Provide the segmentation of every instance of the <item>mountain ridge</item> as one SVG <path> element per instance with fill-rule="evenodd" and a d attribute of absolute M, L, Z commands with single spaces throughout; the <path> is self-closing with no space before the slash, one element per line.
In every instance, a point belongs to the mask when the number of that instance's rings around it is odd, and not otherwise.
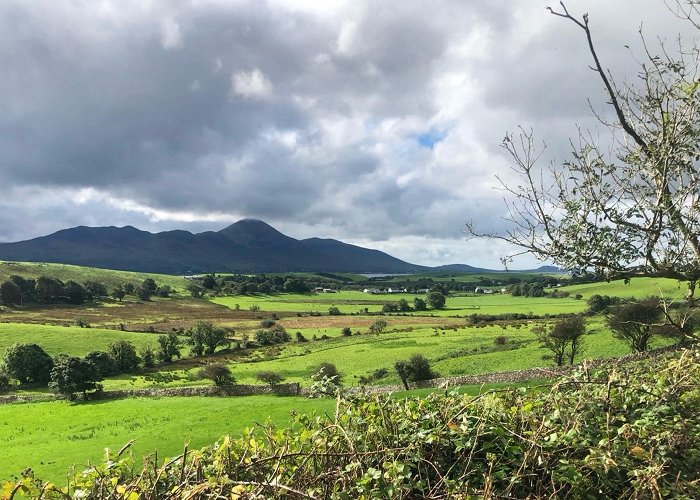
<path fill-rule="evenodd" d="M 212 272 L 353 272 L 357 273 L 392 272 L 401 273 L 422 271 L 430 268 L 403 261 L 381 251 L 360 247 L 332 239 L 311 238 L 300 240 L 285 235 L 265 222 L 254 219 L 242 219 L 220 230 L 195 233 L 183 230 L 176 230 L 153 233 L 129 226 L 120 227 L 110 226 L 95 227 L 81 226 L 60 230 L 48 235 L 18 242 L 0 243 L 0 259 L 7 260 L 62 263 L 131 271 L 177 274 Z"/>

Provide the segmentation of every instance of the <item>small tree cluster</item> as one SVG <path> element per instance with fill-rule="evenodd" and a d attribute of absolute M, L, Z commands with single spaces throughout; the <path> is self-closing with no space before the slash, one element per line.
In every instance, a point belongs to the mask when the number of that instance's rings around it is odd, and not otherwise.
<path fill-rule="evenodd" d="M 414 354 L 407 360 L 401 360 L 396 362 L 394 367 L 406 390 L 410 389 L 407 383 L 435 378 L 438 376 L 432 370 L 429 362 L 427 358 L 420 354 Z"/>
<path fill-rule="evenodd" d="M 557 366 L 562 366 L 567 359 L 572 365 L 577 354 L 580 354 L 583 344 L 583 337 L 586 332 L 585 319 L 581 316 L 572 316 L 559 319 L 552 327 L 548 329 L 543 326 L 538 326 L 532 329 L 537 336 L 542 346 L 549 350 L 551 354 L 545 355 L 543 359 L 553 359 Z"/>

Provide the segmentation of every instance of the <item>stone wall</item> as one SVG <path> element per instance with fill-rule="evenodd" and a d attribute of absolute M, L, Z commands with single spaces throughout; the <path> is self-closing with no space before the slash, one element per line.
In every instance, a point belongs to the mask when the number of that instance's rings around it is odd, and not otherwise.
<path fill-rule="evenodd" d="M 240 396 L 258 395 L 271 394 L 283 396 L 294 396 L 300 394 L 300 388 L 298 383 L 285 383 L 287 384 L 265 385 L 233 385 L 217 387 L 218 386 L 206 386 L 171 388 L 153 388 L 126 390 L 105 391 L 97 395 L 92 399 L 119 399 L 135 397 L 180 397 L 203 396 L 221 397 Z"/>

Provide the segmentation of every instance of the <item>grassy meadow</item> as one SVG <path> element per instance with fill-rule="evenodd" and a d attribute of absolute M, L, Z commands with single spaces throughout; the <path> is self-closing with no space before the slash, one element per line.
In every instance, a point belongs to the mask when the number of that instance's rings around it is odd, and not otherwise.
<path fill-rule="evenodd" d="M 183 292 L 189 281 L 181 277 L 169 275 L 112 270 L 64 264 L 23 262 L 0 261 L 0 282 L 7 280 L 11 275 L 19 275 L 25 278 L 35 279 L 41 276 L 46 276 L 63 281 L 73 280 L 81 283 L 90 280 L 99 281 L 112 288 L 119 283 L 131 283 L 135 285 L 140 284 L 146 278 L 152 278 L 161 285 L 167 285 L 176 291 Z"/>
<path fill-rule="evenodd" d="M 507 294 L 477 294 L 460 292 L 448 297 L 445 310 L 381 314 L 383 304 L 405 299 L 410 305 L 419 294 L 368 294 L 354 290 L 326 293 L 251 295 L 192 298 L 182 292 L 174 297 L 140 301 L 130 296 L 120 302 L 112 299 L 82 305 L 56 304 L 0 308 L 0 352 L 17 342 L 40 344 L 50 355 L 65 354 L 81 356 L 92 350 L 105 350 L 115 340 L 128 340 L 139 350 L 147 345 L 156 346 L 157 334 L 187 328 L 202 319 L 230 329 L 233 345 L 247 337 L 253 341 L 263 319 L 272 318 L 292 336 L 292 341 L 281 345 L 246 349 L 221 349 L 211 358 L 192 358 L 186 345 L 182 347 L 183 359 L 142 372 L 111 377 L 103 382 L 105 390 L 156 387 L 175 387 L 212 384 L 195 376 L 203 364 L 214 361 L 228 365 L 238 383 L 255 384 L 258 371 L 276 371 L 287 381 L 309 386 L 319 363 L 335 363 L 346 386 L 358 386 L 361 379 L 383 369 L 387 372 L 373 384 L 400 384 L 393 363 L 422 353 L 441 377 L 551 366 L 531 329 L 550 322 L 553 315 L 585 312 L 588 298 L 594 294 L 637 298 L 654 295 L 681 299 L 686 288 L 673 280 L 637 279 L 627 284 L 619 282 L 572 285 L 558 288 L 570 292 L 567 298 L 514 297 Z M 289 424 L 291 411 L 331 412 L 335 401 L 269 396 L 227 398 L 145 398 L 73 404 L 63 401 L 0 405 L 0 479 L 7 479 L 30 465 L 41 478 L 63 482 L 68 467 L 102 459 L 104 447 L 117 450 L 130 439 L 136 439 L 131 451 L 137 460 L 158 448 L 159 459 L 178 454 L 187 441 L 192 449 L 205 445 L 228 433 L 239 435 L 244 429 L 269 418 L 280 425 Z M 146 276 L 183 292 L 187 282 L 183 278 L 58 265 L 0 262 L 0 281 L 13 273 L 33 278 L 43 274 L 63 280 L 97 280 L 108 284 L 142 281 Z M 611 357 L 629 353 L 627 345 L 613 337 L 601 316 L 588 317 L 584 351 L 578 359 Z M 471 324 L 470 315 L 532 314 L 540 319 Z M 398 393 L 394 397 L 426 396 L 433 388 Z M 386 329 L 378 334 L 370 333 L 370 325 L 379 319 L 386 321 Z M 73 326 L 77 317 L 92 325 L 90 329 Z M 464 387 L 462 391 L 473 395 L 485 387 Z M 362 276 L 346 275 L 349 284 L 360 282 Z M 307 339 L 306 343 L 294 341 L 297 331 Z M 338 307 L 341 315 L 329 315 L 330 307 Z M 341 333 L 346 326 L 353 332 L 349 337 Z M 509 384 L 496 384 L 487 388 L 502 389 Z"/>
<path fill-rule="evenodd" d="M 225 434 L 240 435 L 243 431 L 267 420 L 282 426 L 291 424 L 291 411 L 325 413 L 334 411 L 335 400 L 328 399 L 289 398 L 274 396 L 251 396 L 233 398 L 177 397 L 157 399 L 140 398 L 112 401 L 81 403 L 77 404 L 63 401 L 7 405 L 0 405 L 0 480 L 8 479 L 30 466 L 39 477 L 62 484 L 66 482 L 66 473 L 74 466 L 79 472 L 90 462 L 95 463 L 103 459 L 105 447 L 115 453 L 130 440 L 135 440 L 130 451 L 137 461 L 158 449 L 159 460 L 178 455 L 187 443 L 192 450 L 212 443 Z"/>

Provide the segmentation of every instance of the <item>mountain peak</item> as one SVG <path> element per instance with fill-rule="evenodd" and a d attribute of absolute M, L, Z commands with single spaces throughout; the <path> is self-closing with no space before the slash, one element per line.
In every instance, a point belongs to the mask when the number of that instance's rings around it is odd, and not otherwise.
<path fill-rule="evenodd" d="M 285 245 L 298 241 L 293 238 L 287 236 L 277 230 L 268 224 L 260 220 L 254 219 L 242 219 L 217 232 L 238 245 L 253 248 Z"/>

